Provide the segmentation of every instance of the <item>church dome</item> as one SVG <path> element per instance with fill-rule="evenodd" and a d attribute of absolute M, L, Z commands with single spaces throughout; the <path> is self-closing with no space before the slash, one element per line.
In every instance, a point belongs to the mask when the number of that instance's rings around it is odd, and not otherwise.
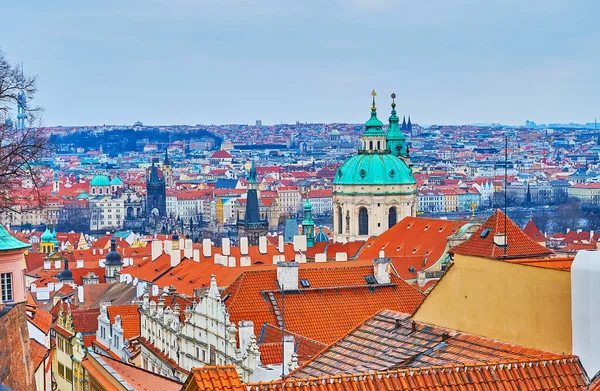
<path fill-rule="evenodd" d="M 42 235 L 41 236 L 41 242 L 45 242 L 47 243 L 52 241 L 53 240 L 53 236 L 51 232 L 50 232 L 48 228 L 46 228 L 46 229 Z"/>
<path fill-rule="evenodd" d="M 416 184 L 416 181 L 410 169 L 403 160 L 391 154 L 369 154 L 365 153 L 356 155 L 347 160 L 337 171 L 333 183 L 335 185 L 403 185 Z"/>
<path fill-rule="evenodd" d="M 110 182 L 111 185 L 119 186 L 124 184 L 123 183 L 119 176 L 117 174 Z"/>
<path fill-rule="evenodd" d="M 339 130 L 335 129 L 333 129 L 330 133 L 331 136 L 338 136 L 340 134 Z"/>
<path fill-rule="evenodd" d="M 106 265 L 122 265 L 121 256 L 116 250 L 116 242 L 114 238 L 114 236 L 111 240 L 111 250 L 106 256 L 105 266 Z"/>
<path fill-rule="evenodd" d="M 107 175 L 99 174 L 94 176 L 90 182 L 90 186 L 110 186 L 110 180 Z"/>
<path fill-rule="evenodd" d="M 60 272 L 57 276 L 60 281 L 69 280 L 73 280 L 73 275 L 71 271 L 67 268 L 66 268 Z"/>

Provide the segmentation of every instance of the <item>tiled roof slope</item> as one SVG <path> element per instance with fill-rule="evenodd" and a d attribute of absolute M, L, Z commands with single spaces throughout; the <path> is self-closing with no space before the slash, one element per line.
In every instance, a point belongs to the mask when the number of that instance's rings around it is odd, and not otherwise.
<path fill-rule="evenodd" d="M 523 230 L 524 233 L 532 239 L 537 242 L 544 242 L 547 240 L 535 224 L 533 220 L 531 218 L 526 225 Z"/>
<path fill-rule="evenodd" d="M 365 276 L 373 276 L 373 266 L 356 266 L 354 267 L 320 268 L 299 268 L 298 278 L 308 280 L 311 287 L 285 293 L 285 329 L 289 331 L 326 344 L 334 342 L 362 322 L 380 310 L 388 308 L 412 314 L 424 300 L 425 295 L 392 274 L 390 285 L 366 284 Z M 241 320 L 250 320 L 254 322 L 256 335 L 259 335 L 262 324 L 267 323 L 281 327 L 280 321 L 281 295 L 277 283 L 277 272 L 272 270 L 244 272 L 224 293 L 224 302 L 233 322 L 237 324 Z"/>
<path fill-rule="evenodd" d="M 497 209 L 478 230 L 467 240 L 451 249 L 451 252 L 462 255 L 481 257 L 492 259 L 503 259 L 506 251 L 506 258 L 518 258 L 541 257 L 553 254 L 552 250 L 546 248 L 537 243 L 523 232 L 513 221 L 506 217 L 507 244 L 507 248 L 499 246 L 494 243 L 494 235 L 498 233 L 504 234 L 505 214 Z M 489 230 L 486 235 L 481 235 L 485 230 Z"/>
<path fill-rule="evenodd" d="M 288 391 L 344 391 L 348 390 L 425 391 L 537 391 L 542 390 L 585 391 L 587 383 L 587 377 L 577 357 L 569 355 L 567 358 L 556 360 L 534 360 L 506 361 L 469 365 L 453 365 L 413 369 L 406 369 L 393 371 L 340 376 L 330 376 L 300 380 L 290 380 L 285 382 L 284 389 Z M 247 384 L 246 391 L 273 391 L 282 389 L 280 380 L 267 383 L 259 383 Z M 225 390 L 228 388 L 212 388 L 212 390 Z"/>
<path fill-rule="evenodd" d="M 100 309 L 84 309 L 80 310 L 72 310 L 73 325 L 75 332 L 88 333 L 95 333 L 98 328 L 98 317 L 100 313 Z"/>
<path fill-rule="evenodd" d="M 235 367 L 236 366 L 209 366 L 197 368 L 192 368 L 191 374 L 188 378 L 183 388 L 184 390 L 195 389 L 202 391 L 222 390 L 225 391 L 242 391 L 246 389 L 241 383 Z M 191 388 L 192 383 L 195 383 L 196 388 Z"/>
<path fill-rule="evenodd" d="M 49 349 L 47 348 L 36 340 L 32 338 L 30 340 L 30 348 L 31 360 L 33 364 L 33 368 L 36 369 L 41 365 L 49 353 Z"/>
<path fill-rule="evenodd" d="M 113 324 L 117 315 L 121 317 L 121 319 L 124 337 L 127 340 L 131 338 L 136 337 L 140 335 L 140 314 L 138 311 L 138 305 L 132 305 L 110 306 L 107 307 L 109 318 Z"/>
<path fill-rule="evenodd" d="M 281 340 L 282 334 L 281 328 L 268 324 L 264 324 L 259 335 L 258 345 L 261 353 L 261 363 L 265 365 L 274 364 L 280 364 L 282 356 L 282 344 Z M 328 345 L 324 344 L 294 333 L 286 331 L 285 335 L 290 335 L 294 337 L 295 347 L 295 351 L 298 356 L 299 363 L 303 363 L 314 357 Z"/>
<path fill-rule="evenodd" d="M 321 353 L 315 358 L 293 372 L 289 377 L 297 379 L 330 375 L 338 375 L 389 370 L 451 365 L 470 364 L 511 359 L 515 360 L 532 359 L 558 359 L 564 356 L 535 349 L 526 348 L 444 328 L 411 321 L 410 316 L 396 311 L 383 310 L 356 328 L 344 337 Z"/>

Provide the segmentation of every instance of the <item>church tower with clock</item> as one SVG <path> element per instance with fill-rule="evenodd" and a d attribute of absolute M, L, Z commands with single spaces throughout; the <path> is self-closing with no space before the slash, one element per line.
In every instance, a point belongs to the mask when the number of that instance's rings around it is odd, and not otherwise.
<path fill-rule="evenodd" d="M 372 97 L 371 117 L 366 123 L 357 154 L 346 161 L 337 171 L 333 182 L 334 212 L 334 242 L 344 242 L 362 240 L 379 235 L 407 216 L 415 216 L 417 207 L 417 185 L 410 166 L 408 148 L 405 137 L 398 125 L 399 119 L 396 113 L 395 94 L 392 94 L 392 108 L 387 134 L 383 130 L 383 123 L 378 119 L 375 100 L 376 94 L 373 90 Z"/>

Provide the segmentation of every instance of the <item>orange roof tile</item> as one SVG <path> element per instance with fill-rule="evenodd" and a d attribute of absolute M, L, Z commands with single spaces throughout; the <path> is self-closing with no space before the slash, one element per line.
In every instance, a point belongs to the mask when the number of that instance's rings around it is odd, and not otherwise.
<path fill-rule="evenodd" d="M 384 308 L 390 308 L 412 314 L 425 298 L 423 294 L 392 274 L 390 285 L 370 285 L 366 283 L 365 276 L 373 276 L 373 266 L 349 266 L 347 267 L 312 268 L 299 268 L 299 280 L 306 279 L 310 284 L 310 288 L 299 288 L 296 293 L 285 293 L 285 329 L 322 343 L 331 343 L 342 336 L 365 319 Z M 224 302 L 233 322 L 237 323 L 241 320 L 250 320 L 254 322 L 256 335 L 259 335 L 260 329 L 264 323 L 281 326 L 278 316 L 282 298 L 276 280 L 277 276 L 276 269 L 244 272 L 224 293 Z"/>
<path fill-rule="evenodd" d="M 518 390 L 523 391 L 555 390 L 570 391 L 585 391 L 587 383 L 587 377 L 577 357 L 571 356 L 565 359 L 555 360 L 502 360 L 490 363 L 463 365 L 451 365 L 399 370 L 351 375 L 329 376 L 297 380 L 287 380 L 284 385 L 285 389 L 291 391 L 332 391 L 345 390 L 432 391 L 477 391 L 481 390 L 494 391 Z M 247 391 L 273 391 L 282 389 L 280 381 L 245 384 Z M 213 388 L 213 390 L 225 390 L 225 388 Z"/>
<path fill-rule="evenodd" d="M 124 339 L 127 340 L 140 335 L 140 314 L 138 310 L 138 305 L 135 304 L 131 305 L 126 305 L 108 306 L 107 308 L 109 317 L 112 323 L 114 324 L 116 316 L 120 316 L 121 318 Z"/>
<path fill-rule="evenodd" d="M 554 257 L 552 258 L 537 258 L 515 259 L 507 260 L 507 262 L 526 265 L 545 268 L 552 269 L 567 271 L 570 271 L 571 266 L 574 258 L 570 257 Z"/>
<path fill-rule="evenodd" d="M 35 308 L 32 312 L 30 316 L 28 313 L 27 320 L 41 331 L 47 334 L 50 330 L 52 323 L 52 316 L 50 313 L 39 308 Z"/>
<path fill-rule="evenodd" d="M 239 391 L 243 391 L 246 389 L 242 385 L 235 366 L 204 366 L 206 367 L 192 368 L 191 374 L 188 378 L 183 389 L 189 389 L 192 383 L 195 383 L 198 391 L 211 391 L 216 390 Z"/>
<path fill-rule="evenodd" d="M 524 233 L 536 242 L 544 242 L 547 240 L 546 239 L 539 229 L 537 227 L 532 219 L 530 219 L 526 225 L 523 230 Z"/>
<path fill-rule="evenodd" d="M 537 243 L 523 232 L 513 221 L 504 214 L 501 210 L 497 209 L 469 239 L 451 249 L 451 252 L 462 255 L 481 257 L 492 259 L 541 257 L 553 254 L 553 251 L 546 248 Z M 494 238 L 495 234 L 504 234 L 505 226 L 506 221 L 506 227 L 507 247 L 499 246 L 494 243 Z"/>
<path fill-rule="evenodd" d="M 454 330 L 412 321 L 409 315 L 395 311 L 383 310 L 354 329 L 303 366 L 291 373 L 290 377 L 298 379 L 312 377 L 381 371 L 391 368 L 402 369 L 463 364 L 471 364 L 509 359 L 519 360 L 528 359 L 560 359 L 566 356 L 545 351 L 518 346 Z"/>
<path fill-rule="evenodd" d="M 50 350 L 36 340 L 34 339 L 30 339 L 30 351 L 31 359 L 33 367 L 35 371 L 44 361 L 48 357 Z"/>

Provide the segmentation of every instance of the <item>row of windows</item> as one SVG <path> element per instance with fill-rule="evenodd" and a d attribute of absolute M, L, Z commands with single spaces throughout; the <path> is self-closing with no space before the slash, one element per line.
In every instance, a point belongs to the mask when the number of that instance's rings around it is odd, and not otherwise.
<path fill-rule="evenodd" d="M 72 383 L 73 373 L 71 368 L 67 367 L 66 368 L 63 364 L 59 362 L 58 365 L 58 372 L 59 376 L 63 378 L 70 383 Z"/>

